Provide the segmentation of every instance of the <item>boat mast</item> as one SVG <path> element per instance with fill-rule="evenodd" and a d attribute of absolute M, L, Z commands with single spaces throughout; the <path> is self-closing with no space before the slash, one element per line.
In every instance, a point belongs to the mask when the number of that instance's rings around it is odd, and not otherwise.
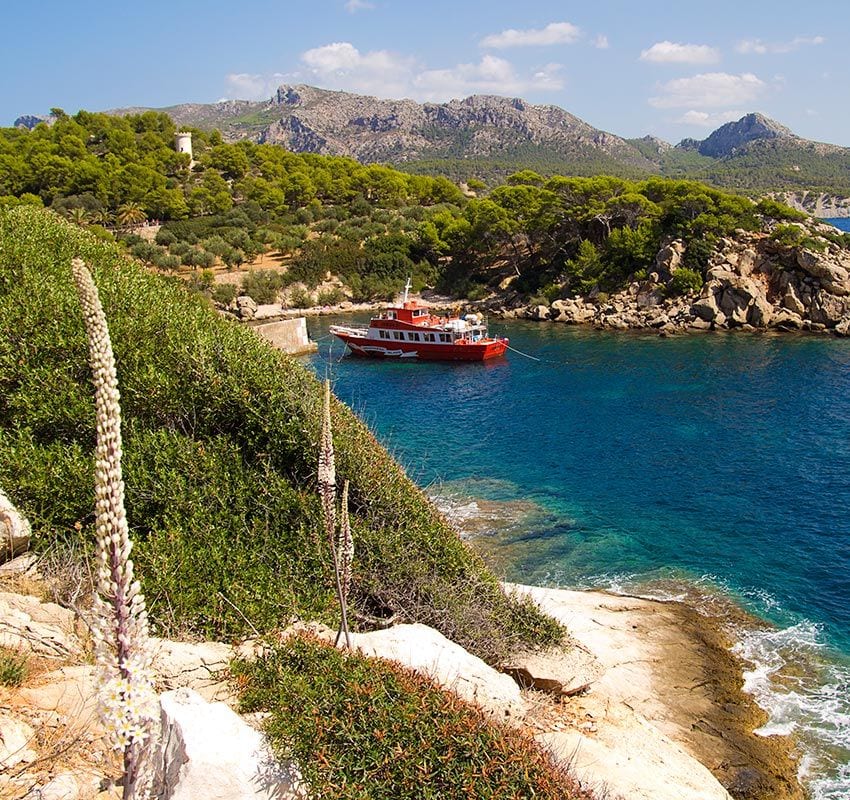
<path fill-rule="evenodd" d="M 412 288 L 410 277 L 408 277 L 405 285 L 404 290 L 403 303 L 407 303 L 408 299 L 408 295 L 410 288 Z"/>

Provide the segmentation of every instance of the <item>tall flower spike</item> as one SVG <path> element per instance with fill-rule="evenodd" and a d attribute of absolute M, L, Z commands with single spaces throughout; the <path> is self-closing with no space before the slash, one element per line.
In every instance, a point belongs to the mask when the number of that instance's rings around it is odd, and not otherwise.
<path fill-rule="evenodd" d="M 341 501 L 341 509 L 339 539 L 337 551 L 340 569 L 341 585 L 343 597 L 347 603 L 350 592 L 352 576 L 351 572 L 354 553 L 354 546 L 350 523 L 348 505 L 349 481 L 345 479 Z"/>
<path fill-rule="evenodd" d="M 346 647 L 351 648 L 347 619 L 346 597 L 344 593 L 336 544 L 336 479 L 330 409 L 330 387 L 329 380 L 324 381 L 323 413 L 318 462 L 318 484 L 321 500 L 325 531 L 331 551 L 337 597 L 340 606 L 341 620 L 340 632 L 345 634 Z"/>
<path fill-rule="evenodd" d="M 101 672 L 100 713 L 116 749 L 123 749 L 124 773 L 123 799 L 129 800 L 139 795 L 143 741 L 150 735 L 156 712 L 156 696 L 153 684 L 145 602 L 138 582 L 134 580 L 133 561 L 129 558 L 132 547 L 126 519 L 121 464 L 122 450 L 120 409 L 114 358 L 106 320 L 92 276 L 81 259 L 73 259 L 72 271 L 83 313 L 89 344 L 89 359 L 95 391 L 97 438 L 95 453 L 95 498 L 98 575 L 92 627 L 96 659 Z"/>
<path fill-rule="evenodd" d="M 335 463 L 331 425 L 330 406 L 330 389 L 329 380 L 324 381 L 324 401 L 318 467 L 318 484 L 321 497 L 325 532 L 333 549 L 336 524 L 336 510 L 335 506 L 336 488 Z"/>

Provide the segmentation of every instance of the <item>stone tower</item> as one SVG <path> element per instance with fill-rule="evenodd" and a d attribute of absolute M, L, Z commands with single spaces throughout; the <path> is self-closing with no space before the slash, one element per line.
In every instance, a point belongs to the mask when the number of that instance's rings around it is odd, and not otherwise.
<path fill-rule="evenodd" d="M 175 134 L 175 142 L 176 150 L 181 153 L 187 153 L 190 157 L 190 169 L 194 164 L 192 145 L 192 136 L 191 132 L 184 132 L 180 131 Z"/>

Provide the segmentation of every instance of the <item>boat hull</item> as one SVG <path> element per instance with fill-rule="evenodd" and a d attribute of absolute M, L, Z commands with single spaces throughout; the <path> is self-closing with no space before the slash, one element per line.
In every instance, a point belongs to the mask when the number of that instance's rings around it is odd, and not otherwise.
<path fill-rule="evenodd" d="M 433 343 L 399 342 L 386 343 L 365 337 L 358 337 L 340 333 L 333 334 L 346 344 L 353 356 L 369 358 L 387 358 L 404 360 L 455 361 L 480 361 L 503 356 L 508 347 L 508 339 L 493 339 L 481 342 L 444 344 Z"/>

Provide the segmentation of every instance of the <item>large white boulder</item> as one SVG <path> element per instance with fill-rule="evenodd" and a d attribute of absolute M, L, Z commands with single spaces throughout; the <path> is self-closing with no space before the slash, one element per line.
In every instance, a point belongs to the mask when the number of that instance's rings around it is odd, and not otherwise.
<path fill-rule="evenodd" d="M 500 719 L 521 719 L 528 709 L 515 680 L 496 670 L 434 629 L 422 624 L 405 624 L 382 630 L 359 634 L 351 634 L 352 646 L 365 655 L 395 661 L 431 679 L 440 686 L 481 707 L 487 714 Z"/>
<path fill-rule="evenodd" d="M 163 694 L 160 699 L 162 728 L 159 750 L 155 758 L 157 776 L 154 795 L 162 800 L 291 800 L 307 797 L 299 770 L 293 762 L 281 763 L 276 759 L 263 735 L 245 722 L 223 702 L 208 703 L 196 692 L 186 687 Z"/>

